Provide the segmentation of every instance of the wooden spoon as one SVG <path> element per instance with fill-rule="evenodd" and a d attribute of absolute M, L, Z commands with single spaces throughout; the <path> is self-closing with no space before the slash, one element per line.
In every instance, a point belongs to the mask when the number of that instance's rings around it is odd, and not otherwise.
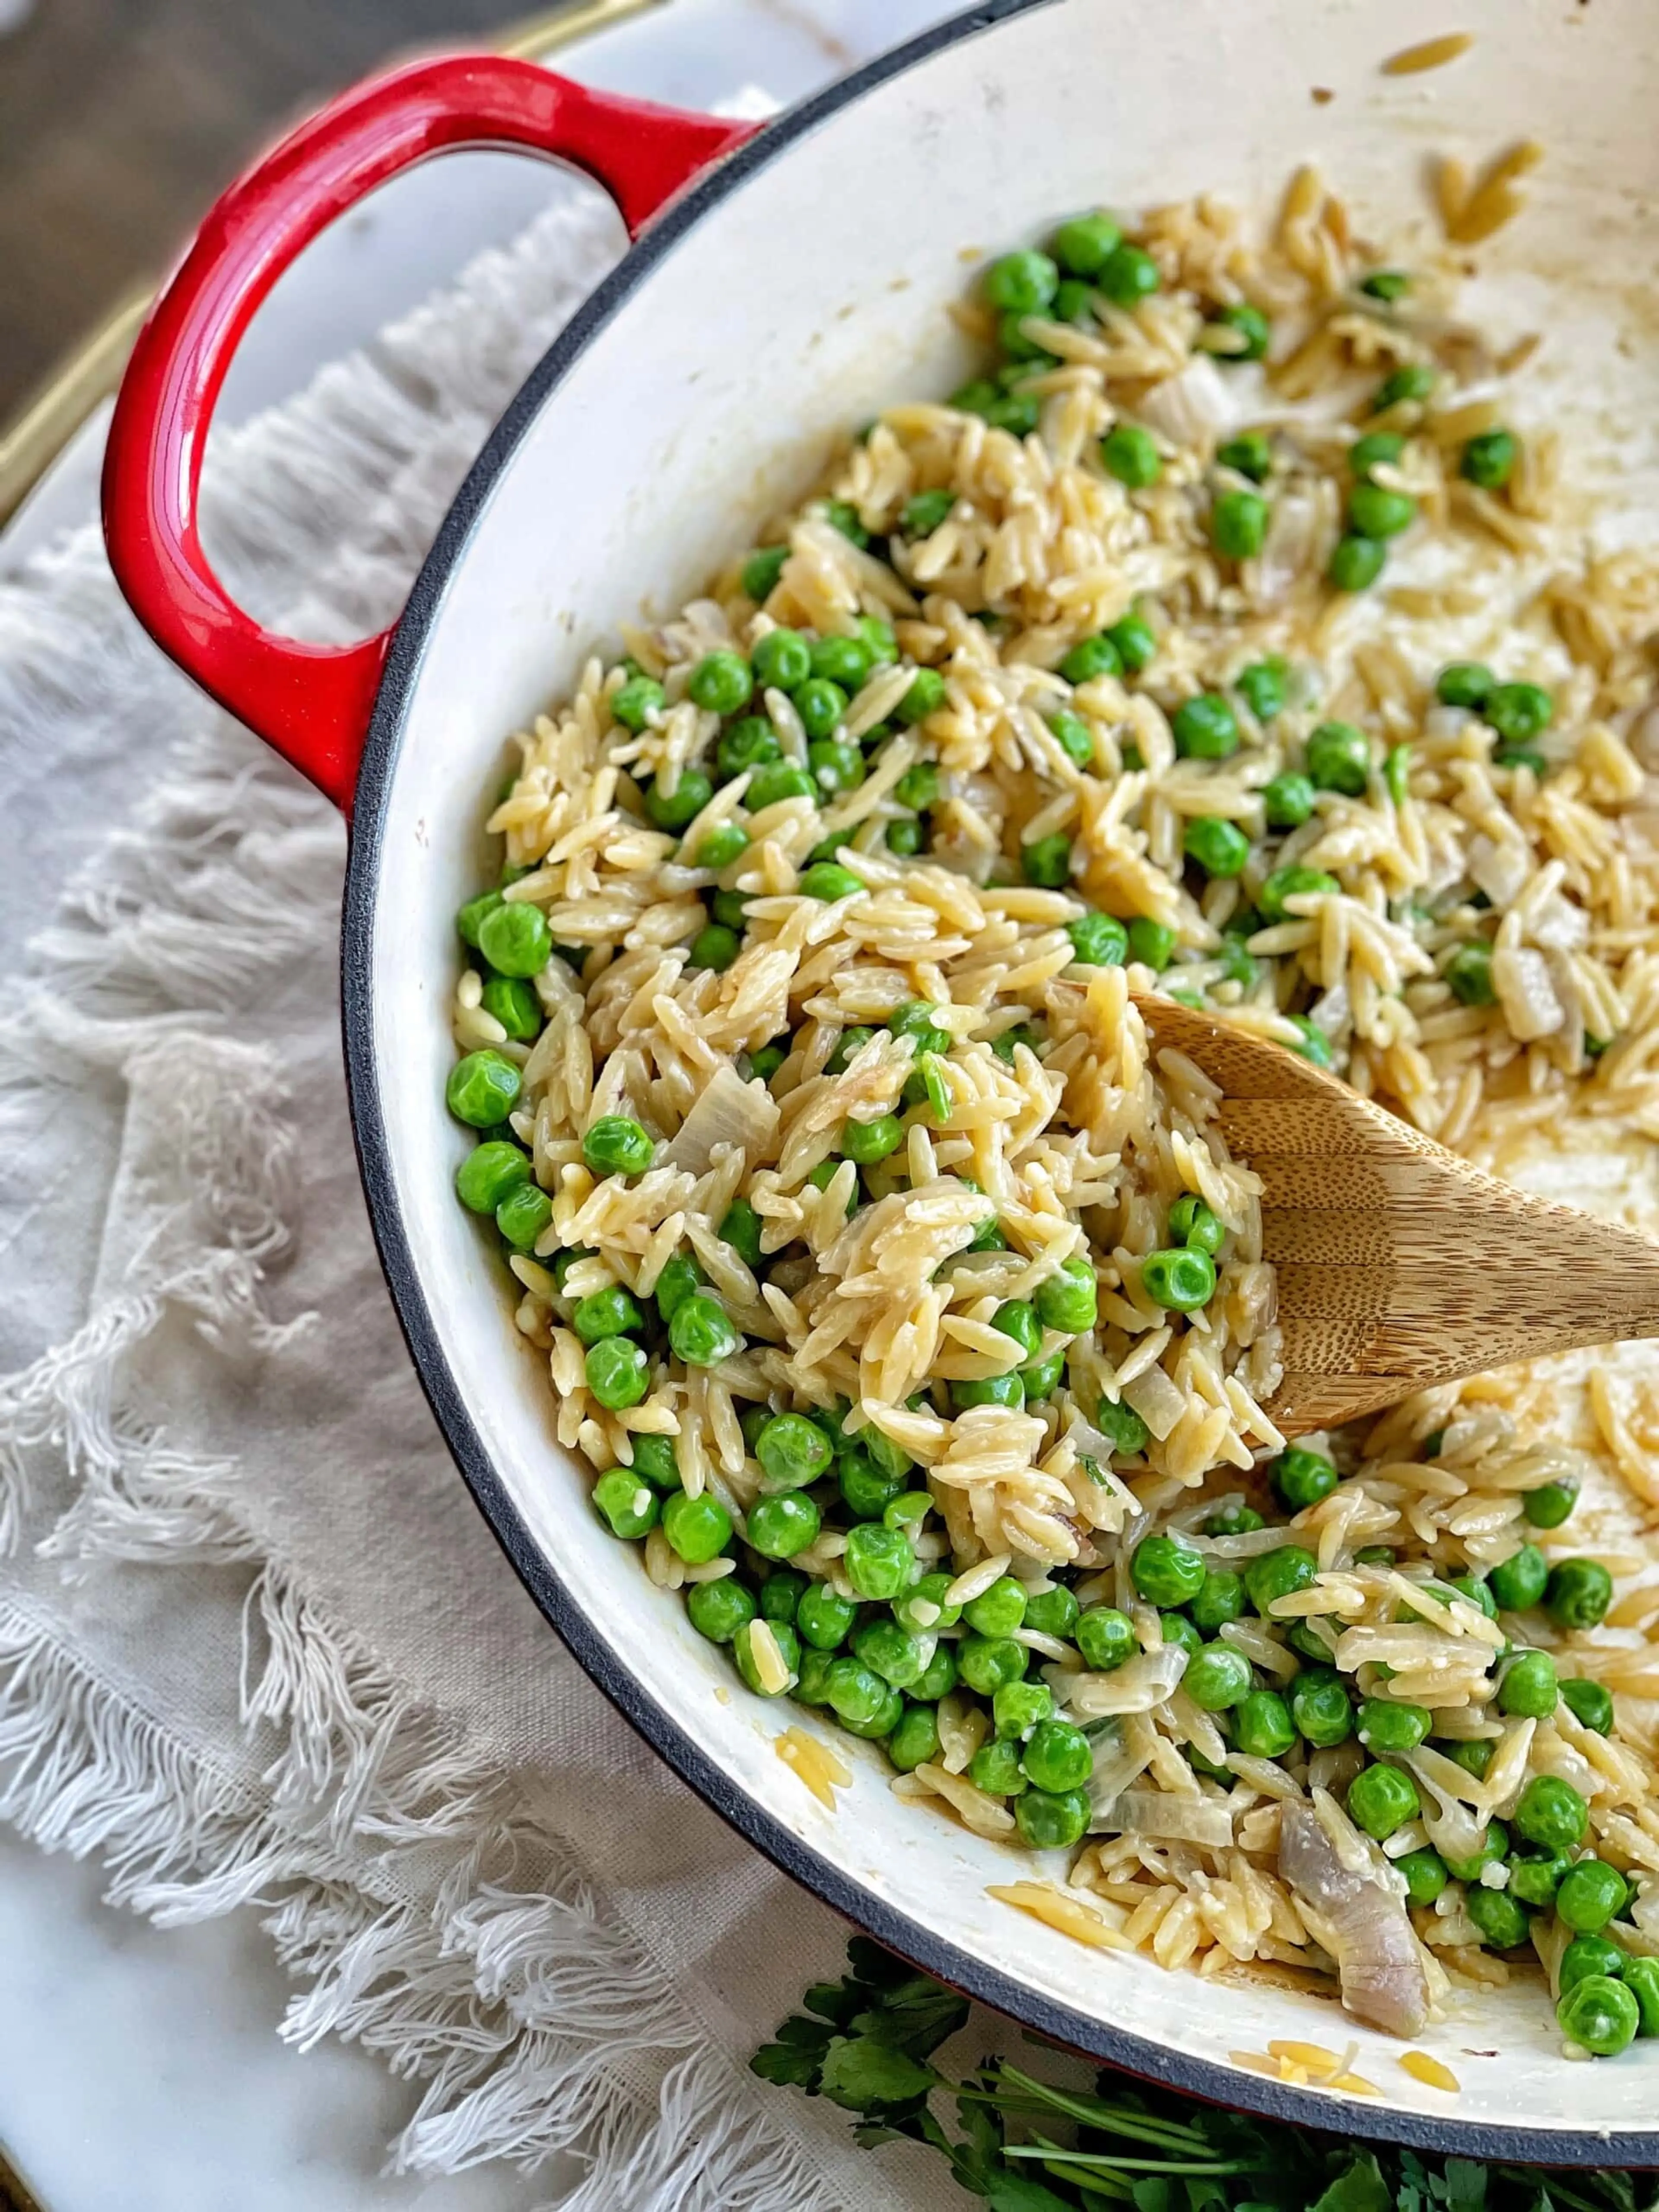
<path fill-rule="evenodd" d="M 1267 1411 L 1283 1432 L 1294 1436 L 1364 1415 L 1425 1388 L 1539 1355 L 1659 1334 L 1659 1243 L 1498 1182 L 1308 1061 L 1224 1020 L 1150 994 L 1137 1000 L 1156 1050 L 1183 1053 L 1220 1087 L 1219 1127 L 1230 1150 L 1261 1177 L 1264 1255 L 1276 1267 L 1285 1375 Z"/>

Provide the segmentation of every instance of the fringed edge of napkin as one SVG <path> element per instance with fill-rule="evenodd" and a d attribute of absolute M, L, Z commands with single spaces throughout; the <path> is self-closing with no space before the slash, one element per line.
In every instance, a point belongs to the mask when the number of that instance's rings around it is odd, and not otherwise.
<path fill-rule="evenodd" d="M 392 2169 L 446 2172 L 499 2157 L 529 2166 L 558 2149 L 586 2161 L 560 2212 L 837 2210 L 801 2113 L 764 2112 L 754 2081 L 705 2032 L 550 1833 L 521 1814 L 499 1774 L 481 1770 L 290 1585 L 237 1517 L 234 1462 L 182 1455 L 124 1412 L 123 1371 L 167 1316 L 183 1314 L 228 1355 L 281 1343 L 265 1285 L 287 1243 L 292 1143 L 275 1061 L 229 1036 L 226 1017 L 306 920 L 298 887 L 338 877 L 339 827 L 286 769 L 167 671 L 130 621 L 88 529 L 0 596 L 0 713 L 45 742 L 91 662 L 106 711 L 186 730 L 163 785 L 77 878 L 36 955 L 24 1010 L 0 1028 L 0 1121 L 17 1139 L 66 1085 L 124 1079 L 146 1053 L 164 1048 L 205 1139 L 191 1215 L 168 1220 L 72 1339 L 0 1383 L 0 1550 L 19 1542 L 33 1466 L 46 1455 L 76 1492 L 44 1546 L 72 1573 L 112 1563 L 246 1565 L 242 1717 L 255 1744 L 270 1747 L 269 1801 L 197 1759 L 160 1729 L 135 1686 L 94 1680 L 24 1602 L 0 1605 L 0 1816 L 45 1848 L 101 1860 L 111 1899 L 167 1926 L 257 1904 L 283 1965 L 301 1983 L 280 2033 L 300 2049 L 337 2033 L 425 2086 L 417 2111 L 391 2149 Z M 467 273 L 447 357 L 386 336 L 374 353 L 335 367 L 283 420 L 228 440 L 222 491 L 297 506 L 340 488 L 339 450 L 356 419 L 380 444 L 380 481 L 399 488 L 346 555 L 368 614 L 406 570 L 408 477 L 427 477 L 459 415 L 500 402 L 501 363 L 481 352 L 507 318 L 527 321 L 536 347 L 568 310 L 582 221 L 566 208 Z M 525 273 L 544 260 L 539 303 Z"/>

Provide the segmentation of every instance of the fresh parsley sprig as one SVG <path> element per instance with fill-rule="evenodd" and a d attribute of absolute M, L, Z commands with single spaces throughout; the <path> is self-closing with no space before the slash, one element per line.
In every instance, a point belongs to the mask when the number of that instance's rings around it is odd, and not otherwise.
<path fill-rule="evenodd" d="M 1006 2061 L 988 2061 L 957 2081 L 933 2063 L 936 2052 L 969 2019 L 967 2002 L 861 1937 L 848 1943 L 848 1972 L 838 1982 L 815 1984 L 750 2064 L 763 2080 L 823 2095 L 856 2117 L 855 2138 L 867 2148 L 902 2136 L 925 2143 L 946 2160 L 962 2188 L 995 2212 L 1099 2212 L 1121 2204 L 1138 2212 L 1659 2212 L 1659 2177 L 1609 2170 L 1569 2172 L 1430 2157 L 1383 2145 L 1372 2150 L 1285 2124 L 1220 2111 L 1102 2073 L 1092 2092 L 1054 2085 Z"/>

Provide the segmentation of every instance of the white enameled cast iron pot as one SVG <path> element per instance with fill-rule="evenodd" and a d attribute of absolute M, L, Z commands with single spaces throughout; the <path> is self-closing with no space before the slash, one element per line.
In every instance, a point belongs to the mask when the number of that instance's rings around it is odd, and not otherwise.
<path fill-rule="evenodd" d="M 775 1753 L 778 1710 L 727 1690 L 729 1665 L 586 1508 L 586 1474 L 551 1442 L 545 1364 L 517 1334 L 495 1256 L 452 1193 L 465 1137 L 445 1113 L 455 909 L 481 878 L 483 819 L 512 730 L 574 682 L 584 656 L 642 608 L 670 611 L 812 477 L 831 440 L 896 398 L 949 390 L 969 367 L 945 308 L 964 283 L 963 251 L 1030 241 L 1078 206 L 1156 203 L 1207 189 L 1269 198 L 1300 159 L 1319 160 L 1376 236 L 1424 234 L 1425 159 L 1443 149 L 1483 158 L 1522 135 L 1547 143 L 1528 220 L 1482 257 L 1491 300 L 1548 328 L 1530 404 L 1616 434 L 1626 507 L 1659 514 L 1653 463 L 1659 384 L 1647 301 L 1659 94 L 1656 0 L 1398 0 L 1385 9 L 1337 0 L 990 0 L 759 131 L 595 95 L 523 64 L 477 58 L 421 64 L 343 98 L 267 157 L 216 206 L 142 337 L 114 421 L 106 478 L 106 525 L 116 575 L 162 647 L 353 813 L 343 953 L 346 1057 L 364 1181 L 387 1277 L 422 1382 L 479 1507 L 544 1611 L 595 1679 L 683 1778 L 787 1871 L 898 1951 L 1030 2026 L 1110 2062 L 1212 2098 L 1310 2123 L 1486 2155 L 1561 2162 L 1659 2164 L 1659 2046 L 1639 2043 L 1618 2063 L 1571 2065 L 1536 1984 L 1468 2000 L 1425 2039 L 1462 2080 L 1456 2099 L 1407 2077 L 1387 2039 L 1360 2030 L 1358 2069 L 1385 2093 L 1374 2103 L 1266 2080 L 1229 2058 L 1285 2037 L 1340 2047 L 1352 2027 L 1328 2002 L 1257 1979 L 1166 1974 L 1147 1958 L 1087 1950 L 986 1895 L 1032 1863 L 890 1795 L 880 1756 L 836 1736 L 856 1778 L 830 1813 Z M 638 241 L 534 371 L 474 466 L 393 632 L 344 652 L 272 638 L 232 607 L 200 553 L 194 506 L 205 428 L 234 345 L 281 269 L 328 220 L 392 173 L 452 144 L 507 143 L 574 162 L 611 188 Z M 1477 33 L 1468 55 L 1432 76 L 1382 76 L 1389 53 L 1455 27 Z"/>

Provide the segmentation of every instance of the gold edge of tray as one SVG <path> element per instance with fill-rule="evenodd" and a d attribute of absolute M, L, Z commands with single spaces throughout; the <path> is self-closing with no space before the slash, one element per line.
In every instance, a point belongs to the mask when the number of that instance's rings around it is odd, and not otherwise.
<path fill-rule="evenodd" d="M 117 387 L 127 358 L 155 294 L 148 283 L 125 296 L 70 353 L 10 421 L 0 426 L 0 530 L 4 527 L 88 417 Z M 668 0 L 586 0 L 586 5 L 540 11 L 509 27 L 496 49 L 513 57 L 538 60 L 565 50 L 589 36 L 668 3 Z"/>

